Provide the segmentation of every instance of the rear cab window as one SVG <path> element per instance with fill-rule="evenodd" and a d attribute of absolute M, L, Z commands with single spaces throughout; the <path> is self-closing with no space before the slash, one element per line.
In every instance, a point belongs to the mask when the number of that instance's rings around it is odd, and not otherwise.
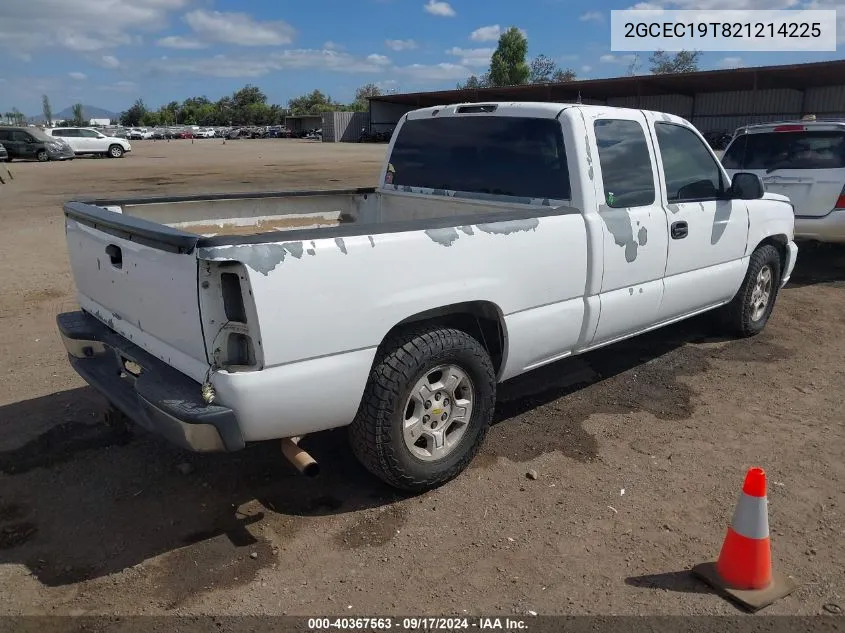
<path fill-rule="evenodd" d="M 722 159 L 724 167 L 731 170 L 759 170 L 782 169 L 804 170 L 845 168 L 845 131 L 829 130 L 806 130 L 802 131 L 790 131 L 752 132 L 740 135 L 731 144 Z"/>
<path fill-rule="evenodd" d="M 495 116 L 449 116 L 407 120 L 402 126 L 392 149 L 385 185 L 400 189 L 406 188 L 439 191 L 451 191 L 484 196 L 528 198 L 546 200 L 568 200 L 572 197 L 565 148 L 560 123 L 555 119 Z"/>
<path fill-rule="evenodd" d="M 597 119 L 594 124 L 594 129 L 598 150 L 606 204 L 612 208 L 648 206 L 654 203 L 656 197 L 653 168 L 644 130 L 641 124 L 634 120 L 614 119 Z"/>

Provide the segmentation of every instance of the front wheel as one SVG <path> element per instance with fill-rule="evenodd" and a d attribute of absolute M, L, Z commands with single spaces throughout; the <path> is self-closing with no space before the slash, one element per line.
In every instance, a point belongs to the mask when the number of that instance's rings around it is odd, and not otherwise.
<path fill-rule="evenodd" d="M 108 155 L 112 158 L 119 158 L 123 156 L 124 152 L 123 148 L 119 145 L 111 145 L 108 151 Z"/>
<path fill-rule="evenodd" d="M 722 319 L 727 328 L 741 337 L 753 336 L 761 332 L 765 327 L 773 309 L 780 285 L 781 273 L 781 261 L 779 253 L 774 246 L 767 244 L 757 248 L 751 255 L 747 272 L 742 285 L 732 301 L 722 309 Z"/>
<path fill-rule="evenodd" d="M 487 352 L 480 342 L 465 332 L 449 328 L 424 328 L 401 333 L 385 342 L 373 366 L 358 413 L 350 427 L 350 441 L 354 454 L 368 470 L 387 483 L 402 490 L 418 492 L 441 486 L 461 473 L 475 456 L 484 441 L 494 411 L 496 387 L 495 370 Z"/>
<path fill-rule="evenodd" d="M 36 158 L 38 162 L 46 162 L 50 159 L 46 150 L 39 150 L 36 155 Z"/>

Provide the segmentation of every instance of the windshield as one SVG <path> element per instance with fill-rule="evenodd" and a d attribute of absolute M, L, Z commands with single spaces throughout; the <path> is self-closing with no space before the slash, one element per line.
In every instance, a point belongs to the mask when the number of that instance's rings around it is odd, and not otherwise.
<path fill-rule="evenodd" d="M 806 131 L 802 132 L 773 132 L 745 134 L 737 138 L 730 146 L 723 157 L 722 162 L 725 168 L 734 170 L 741 169 L 757 170 L 780 169 L 832 169 L 845 167 L 845 132 L 833 131 Z"/>
<path fill-rule="evenodd" d="M 389 160 L 391 169 L 389 184 L 425 188 L 498 195 L 565 200 L 570 198 L 570 185 L 565 150 L 559 122 L 551 119 L 496 116 L 468 117 L 446 117 L 409 120 L 401 127 Z"/>
<path fill-rule="evenodd" d="M 42 130 L 38 128 L 27 128 L 26 132 L 39 141 L 46 142 L 55 142 L 56 139 L 48 135 Z"/>

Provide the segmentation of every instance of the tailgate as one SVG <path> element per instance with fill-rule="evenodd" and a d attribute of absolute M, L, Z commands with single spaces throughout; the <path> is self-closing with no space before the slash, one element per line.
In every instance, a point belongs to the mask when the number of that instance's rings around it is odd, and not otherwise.
<path fill-rule="evenodd" d="M 82 308 L 143 349 L 198 381 L 202 381 L 208 366 L 198 298 L 198 265 L 195 248 L 197 236 L 85 203 L 69 203 L 65 206 L 67 247 L 79 303 Z"/>
<path fill-rule="evenodd" d="M 767 191 L 788 196 L 795 208 L 795 216 L 824 216 L 834 209 L 845 185 L 845 170 L 839 169 L 823 170 L 785 170 L 772 174 L 760 173 L 761 178 Z"/>

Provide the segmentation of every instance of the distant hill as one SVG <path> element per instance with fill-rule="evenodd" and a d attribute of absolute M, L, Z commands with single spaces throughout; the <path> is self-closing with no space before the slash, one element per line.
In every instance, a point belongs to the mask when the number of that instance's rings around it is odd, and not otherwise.
<path fill-rule="evenodd" d="M 87 105 L 83 105 L 83 117 L 86 121 L 93 118 L 114 119 L 118 119 L 120 114 L 99 107 Z M 53 113 L 53 120 L 71 119 L 73 116 L 72 108 L 70 106 L 62 110 Z M 29 118 L 29 121 L 33 123 L 44 123 L 44 118 L 43 113 Z"/>

